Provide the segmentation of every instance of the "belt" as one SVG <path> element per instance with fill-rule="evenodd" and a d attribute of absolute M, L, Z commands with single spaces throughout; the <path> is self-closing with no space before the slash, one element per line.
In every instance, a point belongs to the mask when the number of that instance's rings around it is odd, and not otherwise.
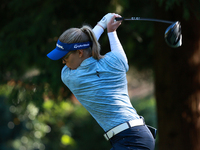
<path fill-rule="evenodd" d="M 145 124 L 143 119 L 142 118 L 140 119 L 132 120 L 119 125 L 110 130 L 104 134 L 105 139 L 108 140 L 110 139 L 115 135 L 129 128 L 136 126 L 144 125 Z"/>

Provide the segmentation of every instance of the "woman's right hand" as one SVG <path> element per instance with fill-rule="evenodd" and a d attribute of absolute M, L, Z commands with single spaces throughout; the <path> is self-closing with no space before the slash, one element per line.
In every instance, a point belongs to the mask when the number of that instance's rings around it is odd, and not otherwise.
<path fill-rule="evenodd" d="M 115 14 L 108 23 L 107 26 L 107 32 L 110 33 L 108 32 L 113 32 L 117 30 L 117 29 L 121 24 L 122 21 L 115 21 L 116 16 L 117 17 L 122 17 L 120 15 L 116 14 Z"/>

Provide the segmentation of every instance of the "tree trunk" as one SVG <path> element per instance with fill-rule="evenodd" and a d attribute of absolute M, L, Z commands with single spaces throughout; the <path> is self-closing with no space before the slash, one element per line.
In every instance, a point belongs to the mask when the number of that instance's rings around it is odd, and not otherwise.
<path fill-rule="evenodd" d="M 174 20 L 178 20 L 181 22 L 183 38 L 183 45 L 179 48 L 170 48 L 165 42 L 163 36 L 166 29 L 169 25 L 157 23 L 155 25 L 155 40 L 156 38 L 155 47 L 155 92 L 157 103 L 158 127 L 158 132 L 159 136 L 158 143 L 159 150 L 200 150 L 200 23 L 195 16 L 196 15 L 191 14 L 190 19 L 186 21 L 182 18 L 183 14 L 182 13 L 183 11 L 179 8 L 166 12 L 164 7 L 160 7 L 156 6 L 155 11 L 157 18 L 161 19 Z"/>

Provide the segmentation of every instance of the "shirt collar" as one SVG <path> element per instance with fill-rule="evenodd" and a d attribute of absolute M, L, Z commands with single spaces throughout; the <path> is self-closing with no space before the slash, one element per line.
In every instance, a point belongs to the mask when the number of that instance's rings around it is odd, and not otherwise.
<path fill-rule="evenodd" d="M 95 62 L 96 61 L 98 61 L 92 57 L 90 57 L 86 59 L 81 63 L 80 67 L 81 66 L 82 67 L 87 66 Z"/>

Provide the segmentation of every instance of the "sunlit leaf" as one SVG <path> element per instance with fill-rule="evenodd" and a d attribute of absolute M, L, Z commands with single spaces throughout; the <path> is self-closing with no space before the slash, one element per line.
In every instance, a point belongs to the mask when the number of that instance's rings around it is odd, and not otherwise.
<path fill-rule="evenodd" d="M 67 135 L 63 135 L 61 138 L 61 143 L 64 145 L 74 145 L 75 144 L 75 140 L 74 142 L 73 138 L 71 138 L 71 137 Z"/>
<path fill-rule="evenodd" d="M 43 107 L 48 110 L 49 110 L 53 107 L 54 103 L 52 100 L 48 100 L 49 101 L 45 101 L 43 104 Z"/>

